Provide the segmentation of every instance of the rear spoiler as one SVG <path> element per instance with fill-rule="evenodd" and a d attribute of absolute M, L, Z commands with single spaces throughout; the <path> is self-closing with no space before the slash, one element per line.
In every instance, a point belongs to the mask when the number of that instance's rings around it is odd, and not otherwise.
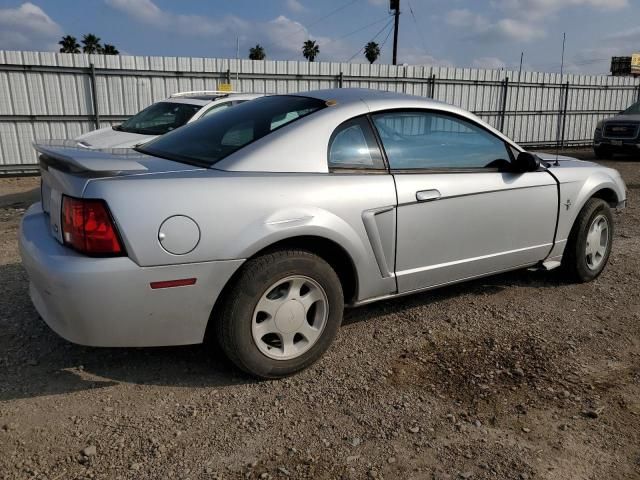
<path fill-rule="evenodd" d="M 129 149 L 93 150 L 81 146 L 74 140 L 48 140 L 46 141 L 37 141 L 33 143 L 34 148 L 44 157 L 53 161 L 48 163 L 54 163 L 67 169 L 76 172 L 140 172 L 147 171 L 147 167 L 136 161 L 145 155 Z"/>

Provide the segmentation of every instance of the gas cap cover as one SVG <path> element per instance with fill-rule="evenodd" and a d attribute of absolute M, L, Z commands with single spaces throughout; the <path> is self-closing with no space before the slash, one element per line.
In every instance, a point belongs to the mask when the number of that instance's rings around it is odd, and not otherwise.
<path fill-rule="evenodd" d="M 163 249 L 169 253 L 176 255 L 183 255 L 189 253 L 195 249 L 200 240 L 200 230 L 198 225 L 192 218 L 182 215 L 176 215 L 168 218 L 161 224 L 158 234 L 158 239 Z"/>

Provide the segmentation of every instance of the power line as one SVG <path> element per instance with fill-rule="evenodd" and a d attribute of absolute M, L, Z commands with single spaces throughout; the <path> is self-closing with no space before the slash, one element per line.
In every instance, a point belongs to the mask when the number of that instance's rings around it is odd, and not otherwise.
<path fill-rule="evenodd" d="M 391 33 L 393 29 L 389 29 L 389 32 L 388 30 L 387 35 L 382 43 L 381 43 L 380 47 L 382 50 L 382 48 L 386 43 L 389 38 Z"/>
<path fill-rule="evenodd" d="M 391 25 L 394 20 L 392 17 L 382 28 L 381 30 L 377 32 L 375 36 L 370 40 L 371 42 L 375 40 L 381 33 Z M 358 51 L 347 60 L 347 62 L 349 62 L 364 50 L 365 47 L 361 47 Z M 392 30 L 391 28 L 387 37 L 388 38 L 390 33 Z M 386 43 L 386 38 L 385 41 Z"/>
<path fill-rule="evenodd" d="M 353 31 L 344 35 L 336 38 L 338 39 L 342 39 L 352 35 L 368 28 L 372 26 L 380 23 L 389 18 L 388 14 L 386 16 L 373 22 L 368 24 Z"/>
<path fill-rule="evenodd" d="M 428 53 L 425 40 L 421 30 L 420 29 L 418 25 L 417 19 L 414 13 L 411 2 L 412 1 L 408 0 L 408 3 L 410 12 L 413 19 L 414 25 L 419 36 L 423 47 L 424 53 L 428 55 Z"/>
<path fill-rule="evenodd" d="M 322 21 L 352 5 L 361 0 L 352 0 L 332 10 L 326 14 L 320 17 L 305 25 L 301 24 L 301 28 L 291 33 L 290 36 L 296 35 L 296 34 L 306 30 Z M 272 42 L 263 45 L 265 49 L 273 47 L 274 43 Z"/>
<path fill-rule="evenodd" d="M 340 11 L 361 0 L 353 0 L 335 9 L 323 16 L 309 23 L 306 28 L 308 28 L 331 16 Z M 304 30 L 305 28 L 304 27 L 300 30 Z"/>

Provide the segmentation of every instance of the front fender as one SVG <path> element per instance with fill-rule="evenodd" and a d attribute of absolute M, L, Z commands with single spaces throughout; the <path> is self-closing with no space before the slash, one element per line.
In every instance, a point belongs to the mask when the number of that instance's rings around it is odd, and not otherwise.
<path fill-rule="evenodd" d="M 579 213 L 589 199 L 602 190 L 610 190 L 615 196 L 615 205 L 626 199 L 626 192 L 624 183 L 618 173 L 612 169 L 598 167 L 587 173 L 584 168 L 576 168 L 574 172 L 564 171 L 560 173 L 554 171 L 560 182 L 560 199 L 558 225 L 556 240 L 556 245 L 550 257 L 561 255 L 563 251 L 573 226 Z"/>

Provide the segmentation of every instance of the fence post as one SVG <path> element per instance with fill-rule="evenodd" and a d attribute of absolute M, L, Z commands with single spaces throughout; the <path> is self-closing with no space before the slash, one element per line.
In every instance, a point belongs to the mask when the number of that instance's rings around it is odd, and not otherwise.
<path fill-rule="evenodd" d="M 96 129 L 100 129 L 100 119 L 98 105 L 97 96 L 96 83 L 95 68 L 93 63 L 90 63 L 89 71 L 90 75 L 91 92 L 92 96 L 92 102 L 94 117 L 94 121 Z"/>
<path fill-rule="evenodd" d="M 500 116 L 500 131 L 504 133 L 505 119 L 506 115 L 507 101 L 507 97 L 509 81 L 509 77 L 505 77 L 502 83 L 502 89 L 503 87 L 502 96 L 502 100 Z"/>
<path fill-rule="evenodd" d="M 229 67 L 226 72 L 226 82 L 227 84 L 231 84 L 231 72 Z"/>
<path fill-rule="evenodd" d="M 429 95 L 431 99 L 434 99 L 435 93 L 436 75 L 434 74 L 432 74 L 430 78 L 430 95 Z"/>
<path fill-rule="evenodd" d="M 339 88 L 343 88 L 343 72 L 341 71 L 338 78 Z"/>
<path fill-rule="evenodd" d="M 565 85 L 564 92 L 564 102 L 562 116 L 561 139 L 560 144 L 560 148 L 564 148 L 565 134 L 566 116 L 567 118 L 568 103 L 569 91 L 570 83 L 567 81 Z"/>
<path fill-rule="evenodd" d="M 638 84 L 637 91 L 638 89 L 637 96 L 637 101 L 639 101 L 640 103 L 640 84 Z"/>

